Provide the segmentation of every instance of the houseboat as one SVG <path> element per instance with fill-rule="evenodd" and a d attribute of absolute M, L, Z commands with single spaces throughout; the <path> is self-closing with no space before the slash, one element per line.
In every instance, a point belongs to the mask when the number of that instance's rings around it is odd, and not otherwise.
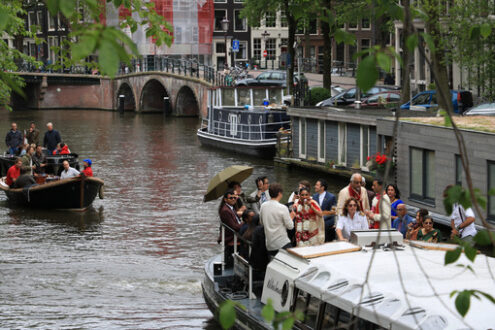
<path fill-rule="evenodd" d="M 277 137 L 278 132 L 290 130 L 290 119 L 282 105 L 285 90 L 279 87 L 223 87 L 209 90 L 208 113 L 207 118 L 203 118 L 201 127 L 196 132 L 201 145 L 218 148 L 238 153 L 264 158 L 273 158 L 276 152 L 277 139 L 279 143 L 281 141 Z"/>
<path fill-rule="evenodd" d="M 437 244 L 415 241 L 403 242 L 400 232 L 390 230 L 352 231 L 350 242 L 332 242 L 317 246 L 293 248 L 280 251 L 269 263 L 261 281 L 256 281 L 256 274 L 249 261 L 234 252 L 234 266 L 230 269 L 223 265 L 222 254 L 213 257 L 206 263 L 204 280 L 202 284 L 205 301 L 215 316 L 220 304 L 229 299 L 237 303 L 235 327 L 245 329 L 273 329 L 272 325 L 261 316 L 262 308 L 270 301 L 276 312 L 301 311 L 304 315 L 304 320 L 294 322 L 294 329 L 334 329 L 339 328 L 376 329 L 491 329 L 494 325 L 493 313 L 494 304 L 485 298 L 473 298 L 468 313 L 463 317 L 457 312 L 454 291 L 478 290 L 495 296 L 495 288 L 491 269 L 495 268 L 495 258 L 479 255 L 472 264 L 463 254 L 455 263 L 444 266 L 445 253 L 458 247 L 453 244 Z M 461 270 L 469 264 L 475 272 Z M 223 226 L 222 237 L 229 228 Z"/>

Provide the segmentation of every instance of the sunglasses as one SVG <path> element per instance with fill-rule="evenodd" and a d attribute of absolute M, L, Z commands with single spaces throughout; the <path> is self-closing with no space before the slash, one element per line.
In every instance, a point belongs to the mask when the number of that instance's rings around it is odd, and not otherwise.
<path fill-rule="evenodd" d="M 229 197 L 226 199 L 233 200 L 234 200 L 238 198 L 239 197 L 233 196 Z"/>

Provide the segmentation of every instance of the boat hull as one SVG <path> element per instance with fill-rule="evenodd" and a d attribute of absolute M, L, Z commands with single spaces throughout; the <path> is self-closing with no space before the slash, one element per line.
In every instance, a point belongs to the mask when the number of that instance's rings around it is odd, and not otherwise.
<path fill-rule="evenodd" d="M 272 139 L 261 141 L 251 141 L 234 138 L 230 138 L 217 135 L 206 132 L 206 129 L 199 129 L 197 133 L 198 138 L 201 144 L 204 146 L 212 147 L 238 153 L 266 159 L 270 159 L 274 157 L 276 152 L 276 139 Z"/>
<path fill-rule="evenodd" d="M 101 179 L 91 177 L 82 179 L 80 176 L 76 178 L 66 179 L 40 185 L 36 185 L 26 188 L 9 189 L 0 184 L 0 189 L 4 191 L 9 201 L 12 205 L 32 208 L 47 209 L 64 209 L 83 210 L 90 206 L 98 194 L 104 183 Z"/>

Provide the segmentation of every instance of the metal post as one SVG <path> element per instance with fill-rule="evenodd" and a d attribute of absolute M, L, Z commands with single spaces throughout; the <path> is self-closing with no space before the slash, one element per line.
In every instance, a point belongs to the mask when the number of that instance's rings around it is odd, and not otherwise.
<path fill-rule="evenodd" d="M 121 95 L 123 94 L 119 95 L 119 101 L 118 110 L 120 114 L 124 114 L 124 107 L 125 95 Z"/>
<path fill-rule="evenodd" d="M 225 254 L 225 228 L 222 224 L 221 227 L 221 241 L 222 253 L 221 257 L 222 263 L 222 274 L 223 274 L 225 267 L 225 262 L 224 258 Z"/>
<path fill-rule="evenodd" d="M 169 98 L 170 97 L 167 96 L 163 97 L 164 103 L 164 111 L 165 115 L 168 115 L 170 112 L 170 105 Z"/>

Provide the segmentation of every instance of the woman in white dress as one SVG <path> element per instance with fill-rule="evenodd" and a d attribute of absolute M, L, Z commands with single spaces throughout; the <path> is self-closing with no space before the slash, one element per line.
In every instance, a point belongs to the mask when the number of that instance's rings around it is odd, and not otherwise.
<path fill-rule="evenodd" d="M 339 217 L 336 228 L 336 232 L 338 240 L 342 241 L 347 240 L 350 238 L 351 231 L 356 230 L 368 230 L 369 226 L 366 216 L 361 212 L 358 201 L 354 198 L 350 197 L 345 203 L 343 209 L 343 214 Z"/>

